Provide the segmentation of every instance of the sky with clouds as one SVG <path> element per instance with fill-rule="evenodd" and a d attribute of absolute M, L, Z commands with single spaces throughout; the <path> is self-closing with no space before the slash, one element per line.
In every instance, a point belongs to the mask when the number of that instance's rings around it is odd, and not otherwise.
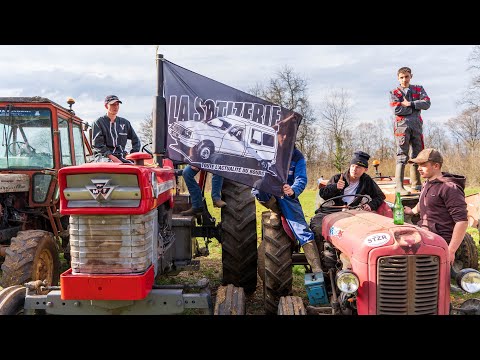
<path fill-rule="evenodd" d="M 396 72 L 399 67 L 409 66 L 413 73 L 412 84 L 422 84 L 433 102 L 431 108 L 423 113 L 424 122 L 442 122 L 457 115 L 460 110 L 456 104 L 468 86 L 472 75 L 468 70 L 468 56 L 472 53 L 473 45 L 164 45 L 159 45 L 159 51 L 167 60 L 190 70 L 246 92 L 258 83 L 264 84 L 285 66 L 289 66 L 299 75 L 307 80 L 309 98 L 314 109 L 318 109 L 325 94 L 334 89 L 345 89 L 350 93 L 355 122 L 372 122 L 391 118 L 391 110 L 388 105 L 388 92 L 398 85 Z M 76 101 L 74 109 L 79 117 L 91 123 L 106 112 L 102 100 L 109 94 L 116 94 L 123 102 L 118 116 L 128 118 L 136 128 L 151 112 L 156 89 L 155 45 L 0 45 L 0 96 L 39 96 L 46 97 L 66 107 L 66 97 L 73 97 Z"/>

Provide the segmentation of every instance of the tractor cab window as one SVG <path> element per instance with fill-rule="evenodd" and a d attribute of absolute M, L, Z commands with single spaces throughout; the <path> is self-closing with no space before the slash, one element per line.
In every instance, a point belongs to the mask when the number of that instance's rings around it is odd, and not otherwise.
<path fill-rule="evenodd" d="M 67 120 L 59 117 L 58 122 L 60 137 L 61 158 L 61 162 L 62 166 L 72 165 L 72 161 L 70 147 L 70 141 L 68 124 Z"/>
<path fill-rule="evenodd" d="M 0 129 L 1 133 L 0 150 L 0 169 L 35 169 L 54 168 L 53 155 L 52 116 L 49 109 L 35 108 L 34 107 L 28 108 L 24 107 L 20 108 L 16 108 L 12 106 L 0 107 Z"/>
<path fill-rule="evenodd" d="M 73 124 L 73 128 L 74 148 L 76 163 L 76 165 L 84 164 L 86 162 L 85 159 L 85 149 L 83 141 L 81 124 Z"/>

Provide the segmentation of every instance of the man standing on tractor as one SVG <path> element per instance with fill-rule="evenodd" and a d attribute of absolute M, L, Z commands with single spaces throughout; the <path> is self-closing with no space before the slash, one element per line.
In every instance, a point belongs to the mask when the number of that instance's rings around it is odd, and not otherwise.
<path fill-rule="evenodd" d="M 283 214 L 288 225 L 297 240 L 304 251 L 307 260 L 314 274 L 322 271 L 319 252 L 314 239 L 314 235 L 306 222 L 301 204 L 298 198 L 305 188 L 307 183 L 306 161 L 302 153 L 295 146 L 292 155 L 288 174 L 287 183 L 283 185 L 283 191 L 285 196 L 279 197 L 256 189 L 252 189 L 252 193 L 260 203 L 271 210 L 270 222 L 273 227 L 281 226 L 281 214 Z"/>
<path fill-rule="evenodd" d="M 424 147 L 421 111 L 429 109 L 431 104 L 430 100 L 422 85 L 410 85 L 410 81 L 413 76 L 410 67 L 403 67 L 398 70 L 397 74 L 400 86 L 390 92 L 390 104 L 394 109 L 395 120 L 394 133 L 397 146 L 397 160 L 395 176 L 396 184 L 396 192 L 400 192 L 401 195 L 410 195 L 403 185 L 405 166 L 409 158 L 409 151 L 411 146 L 411 158 L 415 158 Z M 411 188 L 417 190 L 421 190 L 421 182 L 417 164 L 413 164 L 410 169 Z"/>
<path fill-rule="evenodd" d="M 468 226 L 467 207 L 464 191 L 466 179 L 464 176 L 451 174 L 441 170 L 443 162 L 443 158 L 439 151 L 431 148 L 428 148 L 421 151 L 416 158 L 409 160 L 410 163 L 417 164 L 421 175 L 426 181 L 423 186 L 418 203 L 412 208 L 405 206 L 404 211 L 406 215 L 412 215 L 421 214 L 420 220 L 417 225 L 425 228 L 443 237 L 449 245 L 449 259 L 451 266 L 455 260 L 455 253 L 463 240 Z"/>
<path fill-rule="evenodd" d="M 108 161 L 128 163 L 133 163 L 126 159 L 127 152 L 125 149 L 127 142 L 130 138 L 132 145 L 131 153 L 140 151 L 141 142 L 134 130 L 129 121 L 124 118 L 117 116 L 121 102 L 116 95 L 107 95 L 104 101 L 104 105 L 107 110 L 107 114 L 97 119 L 93 124 L 93 139 L 92 143 L 95 157 L 95 161 Z"/>

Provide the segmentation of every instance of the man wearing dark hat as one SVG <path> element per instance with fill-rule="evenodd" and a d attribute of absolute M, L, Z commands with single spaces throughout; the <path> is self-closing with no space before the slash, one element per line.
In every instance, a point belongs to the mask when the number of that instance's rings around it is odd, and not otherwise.
<path fill-rule="evenodd" d="M 466 179 L 463 175 L 455 175 L 441 170 L 443 162 L 443 158 L 439 151 L 432 148 L 428 148 L 421 151 L 416 158 L 409 160 L 409 163 L 418 164 L 418 169 L 422 178 L 426 179 L 422 187 L 418 203 L 412 208 L 405 206 L 404 209 L 406 215 L 413 215 L 420 214 L 420 220 L 417 225 L 425 228 L 443 237 L 449 245 L 449 260 L 451 265 L 453 265 L 456 251 L 463 240 L 468 226 L 467 207 L 464 191 Z"/>
<path fill-rule="evenodd" d="M 96 161 L 108 161 L 130 163 L 132 162 L 124 158 L 127 154 L 126 148 L 127 140 L 131 140 L 132 148 L 130 153 L 136 152 L 140 151 L 140 147 L 141 143 L 129 121 L 124 118 L 117 116 L 119 107 L 122 102 L 116 95 L 107 95 L 104 101 L 104 105 L 107 110 L 107 114 L 97 119 L 93 124 L 93 148 Z"/>
<path fill-rule="evenodd" d="M 342 198 L 335 199 L 335 205 L 341 206 L 346 205 L 354 206 L 359 204 L 362 199 L 351 195 L 357 194 L 368 195 L 371 197 L 371 201 L 363 205 L 362 209 L 368 211 L 376 211 L 382 204 L 386 197 L 375 181 L 365 172 L 368 170 L 368 162 L 370 155 L 362 151 L 356 151 L 351 161 L 350 166 L 348 171 L 332 176 L 326 186 L 319 190 L 320 195 L 325 201 L 334 197 L 346 195 Z M 317 244 L 323 240 L 321 227 L 323 218 L 328 214 L 317 211 L 316 214 L 310 221 L 310 228 L 314 233 Z"/>

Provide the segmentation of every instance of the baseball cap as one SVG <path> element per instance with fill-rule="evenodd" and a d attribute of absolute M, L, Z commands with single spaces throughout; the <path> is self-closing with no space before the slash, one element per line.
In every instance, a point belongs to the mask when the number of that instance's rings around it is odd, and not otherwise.
<path fill-rule="evenodd" d="M 370 155 L 362 151 L 356 151 L 358 152 L 354 152 L 354 156 L 351 161 L 350 163 L 351 165 L 353 164 L 367 168 L 368 168 L 368 161 L 370 157 Z"/>
<path fill-rule="evenodd" d="M 439 163 L 443 163 L 443 158 L 439 151 L 435 149 L 431 148 L 426 148 L 421 151 L 417 156 L 417 157 L 408 161 L 410 163 L 423 163 L 431 161 L 432 162 Z"/>
<path fill-rule="evenodd" d="M 116 102 L 122 103 L 118 97 L 119 96 L 113 95 L 107 95 L 105 99 L 105 104 L 112 104 Z"/>

